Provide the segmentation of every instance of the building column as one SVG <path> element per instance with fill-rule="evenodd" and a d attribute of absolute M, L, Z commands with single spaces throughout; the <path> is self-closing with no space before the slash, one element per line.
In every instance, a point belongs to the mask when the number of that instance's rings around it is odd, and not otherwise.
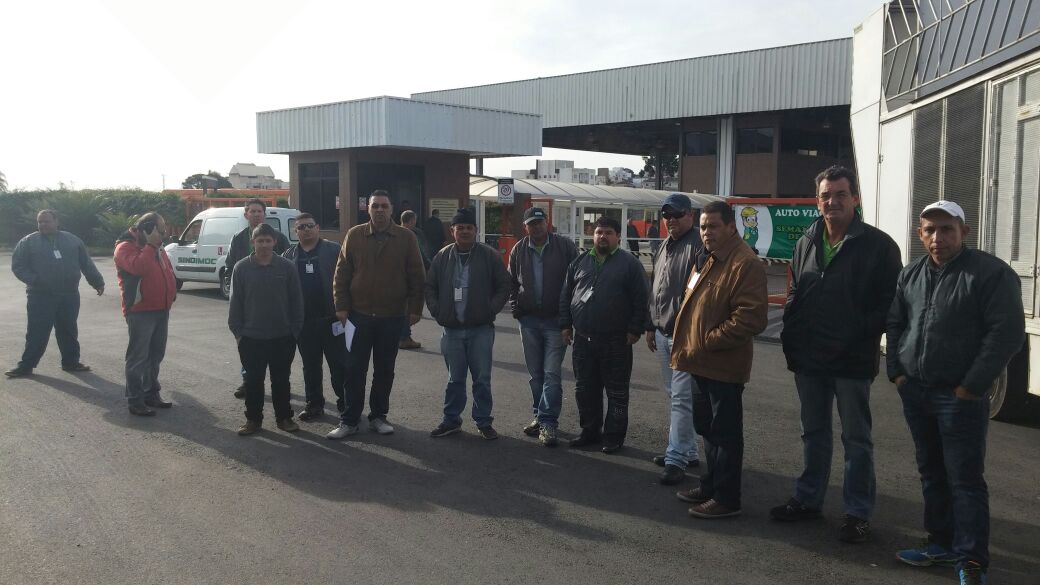
<path fill-rule="evenodd" d="M 736 143 L 736 131 L 734 117 L 730 116 L 719 116 L 718 121 L 718 141 L 716 187 L 716 194 L 725 197 L 733 196 Z"/>

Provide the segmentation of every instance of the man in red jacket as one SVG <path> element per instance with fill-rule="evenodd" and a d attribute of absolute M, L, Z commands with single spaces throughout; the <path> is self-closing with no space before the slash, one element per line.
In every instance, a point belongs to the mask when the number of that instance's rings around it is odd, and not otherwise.
<path fill-rule="evenodd" d="M 153 408 L 170 408 L 173 404 L 160 396 L 159 369 L 165 353 L 170 309 L 176 297 L 176 287 L 172 265 L 162 245 L 166 230 L 165 222 L 159 214 L 150 212 L 141 216 L 133 227 L 118 239 L 114 254 L 114 261 L 118 271 L 118 281 L 121 292 L 122 310 L 128 324 L 129 338 L 125 368 L 127 405 L 131 414 L 141 416 L 155 416 Z"/>

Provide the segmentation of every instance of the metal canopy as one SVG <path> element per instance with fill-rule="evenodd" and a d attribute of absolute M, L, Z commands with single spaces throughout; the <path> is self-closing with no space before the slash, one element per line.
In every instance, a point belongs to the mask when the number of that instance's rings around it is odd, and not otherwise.
<path fill-rule="evenodd" d="M 577 202 L 585 204 L 598 204 L 660 207 L 667 196 L 680 192 L 637 188 L 631 187 L 594 185 L 527 179 L 514 179 L 514 189 L 516 193 L 528 195 L 535 198 L 546 198 Z M 484 176 L 470 176 L 470 198 L 497 199 L 497 179 Z M 695 193 L 684 193 L 692 200 L 694 208 L 699 209 L 713 201 L 725 201 L 725 198 L 713 194 Z"/>

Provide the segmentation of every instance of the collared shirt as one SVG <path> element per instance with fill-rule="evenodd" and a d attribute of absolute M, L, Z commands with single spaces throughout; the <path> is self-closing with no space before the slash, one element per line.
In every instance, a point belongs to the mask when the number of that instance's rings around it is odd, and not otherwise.
<path fill-rule="evenodd" d="M 465 315 L 468 301 L 470 276 L 470 266 L 469 262 L 471 251 L 469 252 L 457 252 L 456 254 L 458 271 L 457 269 L 454 285 L 454 289 L 461 290 L 461 295 L 454 301 L 456 316 L 459 322 L 465 322 Z"/>
<path fill-rule="evenodd" d="M 309 320 L 326 315 L 328 311 L 325 307 L 325 300 L 318 254 L 318 245 L 310 251 L 305 251 L 301 246 L 298 250 L 296 262 L 302 290 L 304 305 L 305 318 Z"/>
<path fill-rule="evenodd" d="M 540 308 L 542 305 L 544 277 L 543 257 L 545 249 L 549 246 L 549 238 L 543 245 L 539 246 L 535 245 L 533 241 L 529 241 L 528 245 L 534 252 L 531 257 L 533 274 L 533 291 L 536 304 Z"/>
<path fill-rule="evenodd" d="M 823 244 L 823 267 L 827 268 L 840 249 L 846 238 L 844 238 L 836 244 L 832 245 L 829 239 L 829 235 L 824 227 Z"/>
<path fill-rule="evenodd" d="M 605 263 L 609 258 L 614 256 L 621 247 L 614 247 L 606 256 L 600 257 L 598 250 L 594 251 L 593 256 L 595 260 L 596 264 L 596 268 L 597 272 L 600 271 Z"/>

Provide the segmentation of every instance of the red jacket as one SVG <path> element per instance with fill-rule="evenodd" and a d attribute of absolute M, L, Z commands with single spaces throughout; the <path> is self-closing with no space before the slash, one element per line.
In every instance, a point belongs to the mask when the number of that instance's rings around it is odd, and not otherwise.
<path fill-rule="evenodd" d="M 171 263 L 164 249 L 157 249 L 151 245 L 139 246 L 136 239 L 136 232 L 132 229 L 121 237 L 115 249 L 114 259 L 118 272 L 118 281 L 121 292 L 122 310 L 124 315 L 130 312 L 169 310 L 176 298 L 176 283 Z"/>

